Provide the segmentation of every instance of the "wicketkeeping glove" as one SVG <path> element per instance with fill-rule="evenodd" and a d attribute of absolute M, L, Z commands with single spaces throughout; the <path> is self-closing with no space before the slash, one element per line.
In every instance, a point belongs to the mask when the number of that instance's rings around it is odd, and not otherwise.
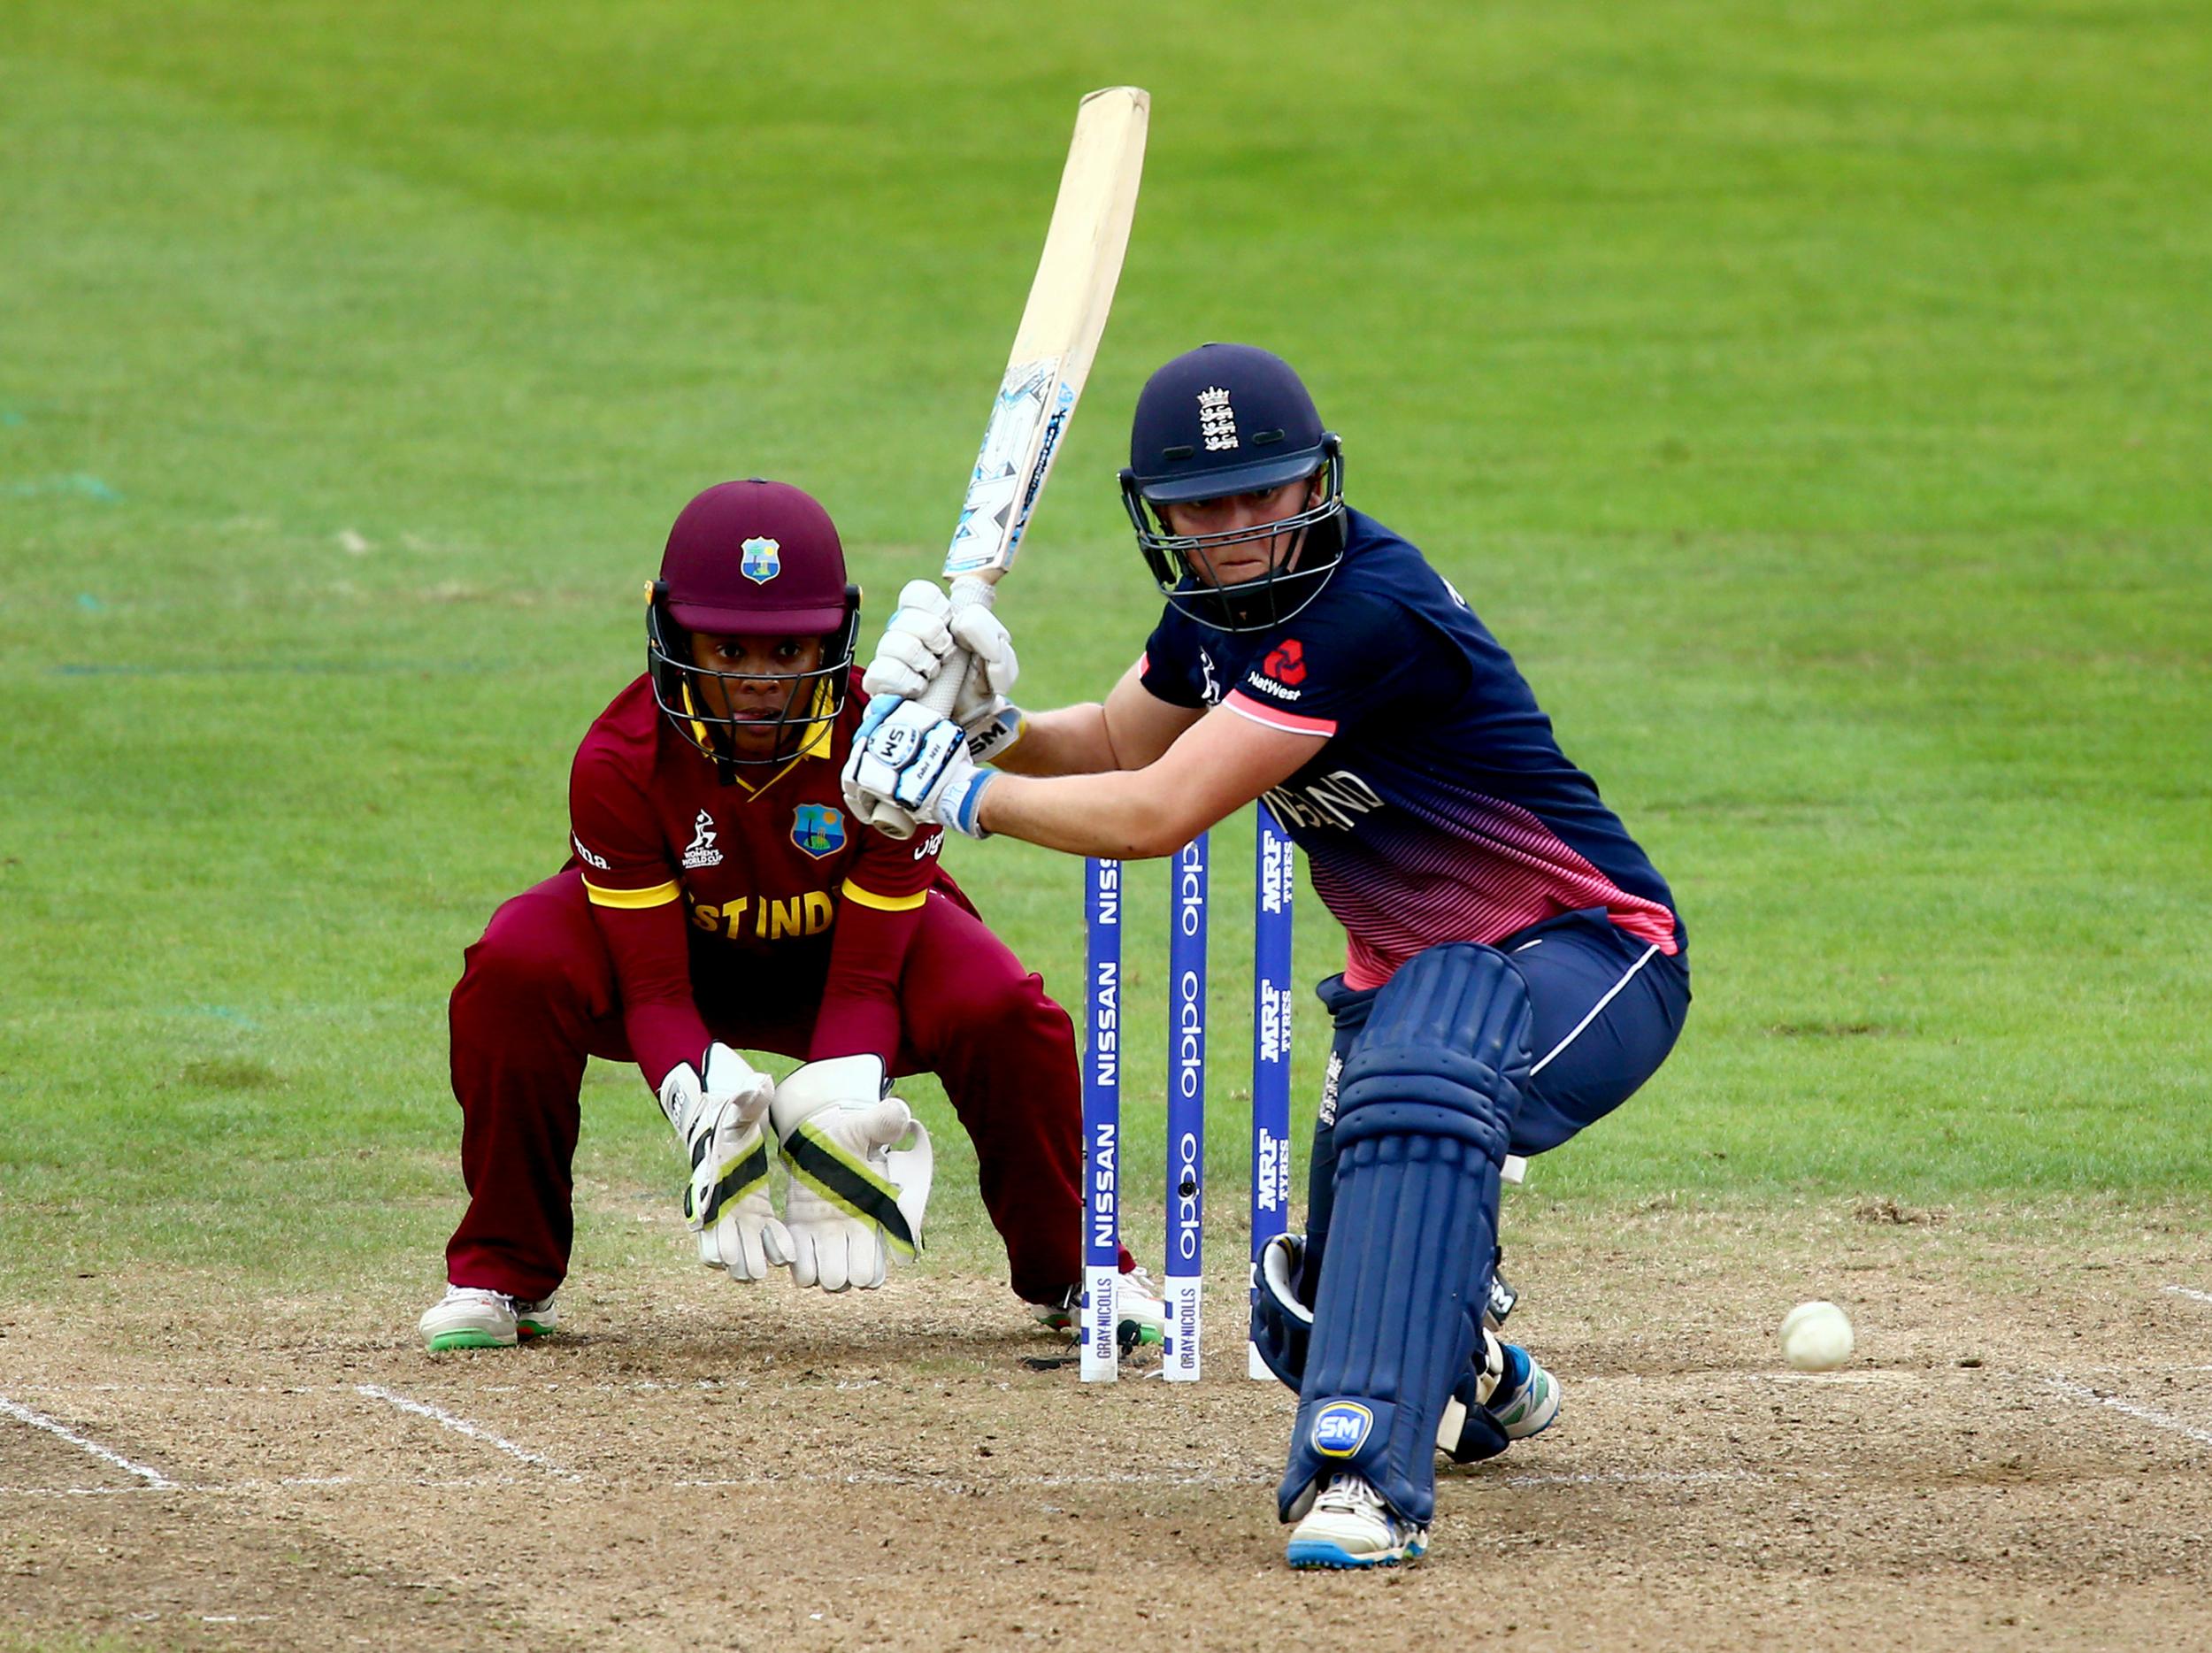
<path fill-rule="evenodd" d="M 918 1252 L 934 1162 L 927 1133 L 900 1099 L 887 1096 L 884 1064 L 875 1056 L 856 1056 L 812 1063 L 795 1070 L 777 1088 L 771 1113 L 789 1173 L 786 1215 L 794 1283 L 833 1291 L 881 1287 L 887 1277 L 886 1247 L 910 1257 Z"/>
<path fill-rule="evenodd" d="M 773 1096 L 774 1082 L 725 1044 L 710 1044 L 699 1065 L 681 1064 L 666 1075 L 660 1088 L 660 1103 L 690 1161 L 691 1174 L 683 1205 L 688 1226 L 697 1234 L 701 1263 L 726 1272 L 734 1281 L 764 1280 L 770 1265 L 788 1265 L 792 1256 L 791 1238 L 774 1213 L 769 1189 L 770 1152 L 762 1122 Z"/>

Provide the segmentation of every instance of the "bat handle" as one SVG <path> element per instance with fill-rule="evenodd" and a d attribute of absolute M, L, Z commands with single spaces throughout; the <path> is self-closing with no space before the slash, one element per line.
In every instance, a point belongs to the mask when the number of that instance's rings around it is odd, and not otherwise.
<path fill-rule="evenodd" d="M 949 717 L 972 661 L 968 652 L 956 645 L 946 656 L 943 665 L 921 697 L 921 703 L 937 717 Z M 988 608 L 995 599 L 995 584 L 975 575 L 961 575 L 950 580 L 949 598 L 954 612 L 979 604 Z"/>

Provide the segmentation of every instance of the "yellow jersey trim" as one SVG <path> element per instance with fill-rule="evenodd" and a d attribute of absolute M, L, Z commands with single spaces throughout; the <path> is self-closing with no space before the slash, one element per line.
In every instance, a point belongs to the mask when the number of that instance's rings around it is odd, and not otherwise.
<path fill-rule="evenodd" d="M 810 720 L 813 727 L 795 756 L 798 758 L 831 757 L 836 719 L 830 708 L 834 697 L 831 684 L 826 680 L 816 685 Z"/>
<path fill-rule="evenodd" d="M 678 881 L 672 880 L 661 885 L 644 889 L 632 890 L 605 888 L 593 884 L 588 879 L 584 884 L 591 904 L 618 910 L 638 910 L 656 907 L 679 899 L 680 892 Z"/>
<path fill-rule="evenodd" d="M 841 892 L 846 897 L 869 908 L 887 911 L 903 911 L 914 910 L 925 904 L 928 893 L 927 889 L 908 896 L 887 896 L 870 891 L 848 880 L 841 884 Z"/>

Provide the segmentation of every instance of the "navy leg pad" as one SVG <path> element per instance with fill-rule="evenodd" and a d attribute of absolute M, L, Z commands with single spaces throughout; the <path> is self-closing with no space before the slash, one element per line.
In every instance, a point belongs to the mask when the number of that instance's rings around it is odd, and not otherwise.
<path fill-rule="evenodd" d="M 1530 1060 L 1526 988 L 1502 953 L 1470 942 L 1432 948 L 1405 965 L 1382 990 L 1342 1076 L 1335 1134 L 1338 1156 L 1333 1231 L 1317 1295 L 1299 1411 L 1278 1506 L 1285 1520 L 1295 1519 L 1323 1476 L 1346 1472 L 1364 1477 L 1403 1519 L 1425 1523 L 1433 1516 L 1436 1430 L 1455 1384 L 1470 1366 L 1478 1316 L 1494 1257 L 1500 1170 Z"/>
<path fill-rule="evenodd" d="M 1252 1303 L 1249 1324 L 1250 1343 L 1274 1376 L 1296 1394 L 1302 1388 L 1312 1323 L 1312 1310 L 1299 1297 L 1299 1282 L 1303 1273 L 1305 1244 L 1303 1236 L 1285 1234 L 1271 1238 L 1252 1271 Z"/>

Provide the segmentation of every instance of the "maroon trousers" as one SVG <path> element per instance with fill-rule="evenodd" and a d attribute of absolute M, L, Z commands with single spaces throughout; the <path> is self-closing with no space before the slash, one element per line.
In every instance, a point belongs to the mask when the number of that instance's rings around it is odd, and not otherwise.
<path fill-rule="evenodd" d="M 579 873 L 569 869 L 505 902 L 465 957 L 464 973 L 450 999 L 452 1087 L 463 1113 L 462 1164 L 470 1204 L 447 1249 L 449 1280 L 534 1300 L 549 1295 L 566 1275 L 572 1238 L 572 1165 L 580 1124 L 580 1095 L 588 1057 L 629 1061 L 612 963 L 595 926 Z M 893 1073 L 937 1074 L 976 1149 L 981 1200 L 1007 1247 L 1012 1289 L 1027 1301 L 1056 1303 L 1080 1280 L 1080 1112 L 1078 1064 L 1071 1019 L 982 921 L 940 893 L 924 907 L 899 985 L 904 1034 Z M 821 986 L 818 969 L 799 972 L 739 958 L 696 994 L 713 1036 L 735 1048 L 804 1056 Z"/>

